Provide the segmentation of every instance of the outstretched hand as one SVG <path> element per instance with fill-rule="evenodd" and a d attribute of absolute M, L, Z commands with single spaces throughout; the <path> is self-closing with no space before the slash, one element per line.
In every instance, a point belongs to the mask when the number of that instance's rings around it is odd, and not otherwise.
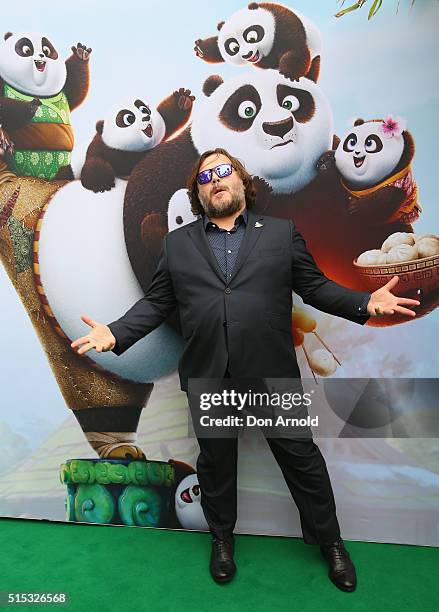
<path fill-rule="evenodd" d="M 372 316 L 392 315 L 396 312 L 413 317 L 416 316 L 416 312 L 404 306 L 405 305 L 410 305 L 415 306 L 420 305 L 420 301 L 415 299 L 399 297 L 393 294 L 391 291 L 399 281 L 399 277 L 396 275 L 382 287 L 372 293 L 367 308 L 368 313 Z"/>
<path fill-rule="evenodd" d="M 81 355 L 94 348 L 98 352 L 104 352 L 112 350 L 116 344 L 116 340 L 109 327 L 103 324 L 98 323 L 86 315 L 82 315 L 81 319 L 93 329 L 88 334 L 77 339 L 71 343 L 71 347 L 75 349 L 80 347 L 76 352 Z"/>

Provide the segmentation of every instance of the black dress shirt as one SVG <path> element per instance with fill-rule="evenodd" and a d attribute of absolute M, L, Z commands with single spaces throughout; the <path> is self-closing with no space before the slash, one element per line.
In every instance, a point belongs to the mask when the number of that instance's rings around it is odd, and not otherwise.
<path fill-rule="evenodd" d="M 238 253 L 245 231 L 248 219 L 247 207 L 243 211 L 235 220 L 234 228 L 228 230 L 221 228 L 215 223 L 211 221 L 207 215 L 203 215 L 203 222 L 207 238 L 211 248 L 215 255 L 226 281 L 231 277 Z"/>

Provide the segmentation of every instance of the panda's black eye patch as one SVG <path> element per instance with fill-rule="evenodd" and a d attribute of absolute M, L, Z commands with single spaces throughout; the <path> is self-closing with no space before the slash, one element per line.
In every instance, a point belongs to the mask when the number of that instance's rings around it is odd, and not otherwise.
<path fill-rule="evenodd" d="M 220 121 L 228 128 L 240 132 L 248 130 L 252 125 L 261 108 L 261 99 L 256 89 L 250 85 L 244 85 L 234 92 L 225 103 L 219 115 Z"/>
<path fill-rule="evenodd" d="M 356 134 L 352 133 L 350 133 L 345 139 L 343 145 L 343 149 L 344 151 L 349 153 L 353 151 L 354 150 L 357 143 L 357 138 Z"/>
<path fill-rule="evenodd" d="M 135 116 L 133 112 L 127 109 L 124 109 L 119 111 L 116 117 L 116 125 L 121 128 L 124 128 L 129 126 L 133 124 L 136 120 Z"/>
<path fill-rule="evenodd" d="M 240 46 L 238 42 L 235 38 L 230 38 L 225 41 L 224 46 L 226 51 L 230 56 L 234 56 L 239 52 Z"/>
<path fill-rule="evenodd" d="M 279 105 L 281 106 L 286 97 L 293 96 L 299 101 L 299 107 L 297 110 L 291 111 L 296 121 L 300 123 L 305 123 L 311 120 L 315 112 L 315 105 L 313 97 L 308 91 L 287 85 L 279 84 L 276 92 Z"/>
<path fill-rule="evenodd" d="M 243 34 L 244 40 L 248 43 L 253 44 L 261 41 L 264 36 L 265 32 L 262 26 L 258 25 L 252 25 L 245 30 Z"/>
<path fill-rule="evenodd" d="M 142 101 L 139 99 L 137 99 L 134 103 L 135 106 L 144 114 L 146 114 L 151 115 L 151 111 L 149 107 Z"/>
<path fill-rule="evenodd" d="M 25 37 L 18 40 L 15 45 L 15 50 L 18 55 L 22 57 L 31 57 L 34 53 L 34 48 L 32 42 L 27 38 Z"/>
<path fill-rule="evenodd" d="M 49 58 L 54 60 L 58 59 L 58 54 L 51 42 L 45 37 L 43 37 L 42 40 L 42 49 L 45 56 Z"/>
<path fill-rule="evenodd" d="M 376 153 L 382 150 L 383 146 L 383 144 L 381 140 L 378 135 L 374 134 L 370 134 L 365 140 L 365 150 L 369 153 Z"/>

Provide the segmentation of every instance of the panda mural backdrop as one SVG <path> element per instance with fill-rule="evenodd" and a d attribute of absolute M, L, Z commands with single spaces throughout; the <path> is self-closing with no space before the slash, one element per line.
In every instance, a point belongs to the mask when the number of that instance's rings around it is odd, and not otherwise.
<path fill-rule="evenodd" d="M 438 378 L 439 366 L 435 338 L 438 329 L 439 269 L 439 221 L 434 178 L 435 106 L 439 93 L 423 59 L 439 50 L 434 32 L 439 13 L 434 3 L 416 3 L 410 11 L 396 13 L 391 1 L 370 22 L 359 12 L 336 19 L 329 3 L 228 3 L 205 12 L 195 0 L 177 9 L 170 27 L 165 6 L 157 8 L 147 40 L 135 22 L 131 33 L 119 31 L 117 4 L 109 1 L 105 36 L 84 23 L 80 7 L 60 7 L 56 16 L 42 15 L 35 0 L 26 11 L 26 24 L 18 8 L 6 8 L 3 21 L 9 28 L 0 45 L 0 253 L 4 271 L 0 278 L 3 306 L 0 514 L 7 516 L 205 530 L 196 471 L 197 441 L 188 432 L 189 414 L 176 371 L 184 346 L 177 312 L 123 355 L 92 352 L 80 358 L 69 343 L 85 333 L 84 312 L 101 322 L 114 321 L 142 296 L 153 276 L 164 234 L 195 221 L 186 192 L 186 179 L 200 152 L 222 146 L 241 160 L 256 181 L 258 213 L 294 219 L 319 267 L 332 279 L 351 288 L 373 291 L 398 273 L 398 294 L 422 297 L 415 321 L 402 316 L 375 318 L 362 328 L 309 307 L 294 296 L 292 335 L 301 371 L 324 395 L 327 413 L 339 427 L 340 436 L 319 439 L 333 482 L 345 538 L 438 545 L 439 442 L 431 436 L 438 418 L 418 402 L 422 380 Z M 300 535 L 299 517 L 260 433 L 246 430 L 241 440 L 239 532 Z M 374 437 L 346 415 L 359 397 L 353 381 L 351 397 L 334 394 L 330 383 L 339 379 L 374 381 L 383 406 L 367 427 L 388 427 L 386 436 Z M 405 404 L 388 388 L 393 380 L 406 380 Z M 392 437 L 392 420 L 404 422 L 406 438 Z M 342 437 L 346 422 L 356 426 L 356 438 Z M 87 43 L 71 44 L 70 31 Z"/>

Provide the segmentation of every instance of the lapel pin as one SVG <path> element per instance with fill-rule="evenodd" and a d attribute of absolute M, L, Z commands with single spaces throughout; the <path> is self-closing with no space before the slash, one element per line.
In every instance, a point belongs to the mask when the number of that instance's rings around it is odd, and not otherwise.
<path fill-rule="evenodd" d="M 263 224 L 257 221 L 258 222 L 256 222 L 254 227 L 260 228 L 258 227 L 263 227 Z"/>

